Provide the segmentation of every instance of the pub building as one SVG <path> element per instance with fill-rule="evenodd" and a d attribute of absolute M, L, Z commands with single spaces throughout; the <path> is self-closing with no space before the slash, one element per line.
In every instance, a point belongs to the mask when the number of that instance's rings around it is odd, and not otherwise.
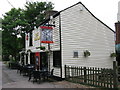
<path fill-rule="evenodd" d="M 77 3 L 59 12 L 56 12 L 48 17 L 44 22 L 40 23 L 39 27 L 36 28 L 28 33 L 25 34 L 25 42 L 26 44 L 25 49 L 24 64 L 34 64 L 36 68 L 37 69 L 41 70 L 43 68 L 47 68 L 50 72 L 50 70 L 54 69 L 53 75 L 60 78 L 65 78 L 65 65 L 76 66 L 98 67 L 103 68 L 113 68 L 113 62 L 116 58 L 111 58 L 110 55 L 113 52 L 115 52 L 115 39 L 114 41 L 115 32 L 108 26 L 96 17 L 80 2 Z M 89 56 L 85 57 L 85 55 L 84 55 L 86 51 L 89 52 Z"/>

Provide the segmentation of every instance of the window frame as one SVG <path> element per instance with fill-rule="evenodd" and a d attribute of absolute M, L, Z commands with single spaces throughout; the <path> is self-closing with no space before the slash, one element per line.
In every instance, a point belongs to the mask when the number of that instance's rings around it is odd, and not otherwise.
<path fill-rule="evenodd" d="M 73 58 L 78 58 L 79 56 L 79 55 L 78 51 L 73 51 Z"/>

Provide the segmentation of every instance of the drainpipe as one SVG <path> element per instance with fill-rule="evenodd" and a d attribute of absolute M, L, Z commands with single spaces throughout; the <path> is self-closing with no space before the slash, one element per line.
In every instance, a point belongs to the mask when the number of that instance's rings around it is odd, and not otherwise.
<path fill-rule="evenodd" d="M 48 70 L 50 73 L 50 43 L 48 43 Z"/>
<path fill-rule="evenodd" d="M 60 38 L 59 36 L 60 40 L 60 50 L 61 54 L 59 55 L 61 55 L 60 60 L 61 58 L 61 67 L 60 65 L 61 69 L 61 79 L 62 77 L 62 50 L 61 37 L 61 15 L 59 13 L 59 32 Z"/>

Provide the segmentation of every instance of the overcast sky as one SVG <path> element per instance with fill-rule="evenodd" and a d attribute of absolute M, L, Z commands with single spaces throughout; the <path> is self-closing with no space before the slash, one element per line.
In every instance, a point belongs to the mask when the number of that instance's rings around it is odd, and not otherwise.
<path fill-rule="evenodd" d="M 117 22 L 117 17 L 118 7 L 118 3 L 120 0 L 0 0 L 0 16 L 1 18 L 3 13 L 4 15 L 4 13 L 9 11 L 12 7 L 12 6 L 16 8 L 21 7 L 19 8 L 23 8 L 25 4 L 26 1 L 50 1 L 54 3 L 55 10 L 59 11 L 64 9 L 78 2 L 82 2 L 95 16 L 106 24 L 114 30 L 115 30 L 114 23 Z M 12 5 L 9 4 L 11 3 Z"/>

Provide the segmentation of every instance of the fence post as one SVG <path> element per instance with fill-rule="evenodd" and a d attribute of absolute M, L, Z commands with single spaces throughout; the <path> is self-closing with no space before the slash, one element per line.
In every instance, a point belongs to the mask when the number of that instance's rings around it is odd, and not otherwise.
<path fill-rule="evenodd" d="M 66 64 L 65 66 L 65 80 L 66 78 Z"/>
<path fill-rule="evenodd" d="M 117 61 L 113 61 L 113 73 L 114 71 L 113 80 L 114 88 L 118 88 L 118 74 L 117 65 Z"/>
<path fill-rule="evenodd" d="M 86 67 L 84 67 L 84 82 L 86 83 L 87 82 L 87 78 L 86 73 L 87 75 L 86 71 Z"/>

